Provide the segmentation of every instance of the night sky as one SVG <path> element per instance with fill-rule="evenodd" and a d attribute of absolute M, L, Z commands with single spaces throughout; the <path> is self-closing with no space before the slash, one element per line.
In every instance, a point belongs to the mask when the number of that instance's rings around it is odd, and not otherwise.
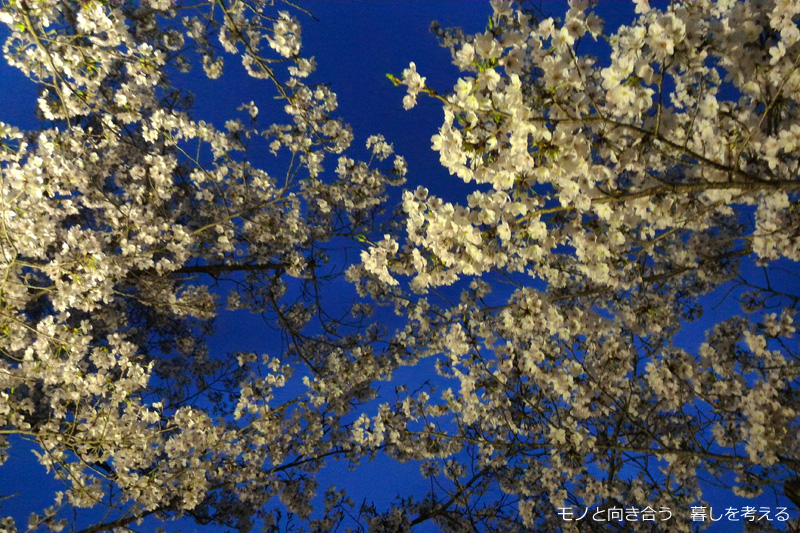
<path fill-rule="evenodd" d="M 303 27 L 303 57 L 315 56 L 318 68 L 309 81 L 329 84 L 338 95 L 339 115 L 354 128 L 356 154 L 368 157 L 362 146 L 369 135 L 380 133 L 394 144 L 396 153 L 406 158 L 409 170 L 406 188 L 427 187 L 432 193 L 457 202 L 467 189 L 438 164 L 438 154 L 430 150 L 430 140 L 442 122 L 441 103 L 420 96 L 419 105 L 409 112 L 402 109 L 403 87 L 394 87 L 385 76 L 388 72 L 399 76 L 412 60 L 429 85 L 446 93 L 460 76 L 446 49 L 440 48 L 429 30 L 431 21 L 438 20 L 442 27 L 459 26 L 472 33 L 482 30 L 491 11 L 487 1 L 326 1 L 314 0 L 301 3 L 319 20 L 297 13 Z M 196 73 L 176 78 L 176 85 L 189 88 L 197 95 L 194 116 L 222 127 L 227 119 L 244 116 L 235 108 L 253 99 L 260 109 L 270 110 L 273 93 L 271 86 L 246 76 L 234 57 L 228 56 L 223 77 L 213 82 Z M 352 471 L 339 462 L 326 469 L 320 479 L 320 494 L 330 482 L 352 490 L 353 501 L 373 500 L 379 509 L 387 507 L 397 494 L 422 497 L 431 484 L 419 476 L 418 464 L 399 465 L 385 458 Z M 13 515 L 24 531 L 28 513 L 41 510 L 52 502 L 52 494 L 59 486 L 38 466 L 27 448 L 12 439 L 11 460 L 0 469 L 0 497 L 20 492 L 19 496 L 0 501 L 0 516 Z M 218 319 L 216 337 L 210 342 L 211 351 L 222 354 L 236 350 L 276 354 L 276 341 L 260 320 L 246 314 L 229 312 Z M 0 67 L 0 121 L 24 128 L 35 128 L 36 89 L 33 84 L 3 63 Z M 710 488 L 705 495 L 715 508 L 746 505 L 778 507 L 770 493 L 751 501 L 734 498 L 730 492 Z M 604 0 L 598 10 L 607 21 L 606 30 L 633 16 L 633 7 L 630 3 Z M 703 339 L 703 327 L 689 329 L 682 340 L 694 351 Z M 558 17 L 566 8 L 566 1 L 541 2 L 542 12 Z M 742 523 L 720 521 L 708 531 L 743 531 Z M 421 380 L 430 366 L 400 374 L 400 379 Z M 732 313 L 729 305 L 713 310 L 707 321 Z M 254 157 L 269 170 L 270 156 L 265 142 L 262 155 Z M 351 299 L 349 287 L 340 287 L 340 299 Z M 690 517 L 690 509 L 673 510 L 674 514 Z M 433 524 L 426 524 L 417 531 L 437 531 Z M 626 502 L 643 507 L 647 502 Z M 327 166 L 330 170 L 334 160 L 329 158 Z M 792 506 L 783 499 L 780 506 Z M 721 298 L 712 295 L 711 303 Z M 589 42 L 584 50 L 593 50 Z"/>

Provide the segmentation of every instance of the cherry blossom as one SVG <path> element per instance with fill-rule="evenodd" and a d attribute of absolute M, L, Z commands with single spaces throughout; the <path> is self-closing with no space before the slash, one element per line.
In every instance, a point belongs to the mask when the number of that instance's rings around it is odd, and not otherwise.
<path fill-rule="evenodd" d="M 564 522 L 556 511 L 562 507 L 593 508 L 643 502 L 682 510 L 703 499 L 702 479 L 712 479 L 744 497 L 769 490 L 791 494 L 798 473 L 798 351 L 794 318 L 800 298 L 792 286 L 779 286 L 771 280 L 788 269 L 795 280 L 799 259 L 798 152 L 794 150 L 800 82 L 797 36 L 800 4 L 780 1 L 710 2 L 673 2 L 662 9 L 637 1 L 635 20 L 606 35 L 610 56 L 597 59 L 585 53 L 581 41 L 600 38 L 601 21 L 587 2 L 573 1 L 562 20 L 543 18 L 521 6 L 497 1 L 486 32 L 475 34 L 433 28 L 462 73 L 450 92 L 420 84 L 416 69 L 395 80 L 414 97 L 424 94 L 442 101 L 444 121 L 431 146 L 452 176 L 474 187 L 464 198 L 439 198 L 423 190 L 403 193 L 406 235 L 392 235 L 375 245 L 351 275 L 365 292 L 393 302 L 412 321 L 396 338 L 411 351 L 436 360 L 439 374 L 455 384 L 436 395 L 429 391 L 397 401 L 393 417 L 382 413 L 380 435 L 393 454 L 461 464 L 453 490 L 430 504 L 452 531 L 473 530 L 459 519 L 501 530 L 500 517 L 535 531 L 577 530 L 592 525 Z M 710 293 L 742 301 L 742 314 L 732 313 L 688 346 L 681 333 L 702 315 Z M 692 522 L 671 521 L 653 528 L 690 531 Z M 459 302 L 434 304 L 434 293 L 461 294 Z M 484 492 L 493 485 L 503 491 L 494 500 Z M 392 431 L 408 436 L 406 441 L 385 437 Z"/>
<path fill-rule="evenodd" d="M 316 489 L 315 474 L 328 458 L 357 459 L 347 416 L 373 395 L 372 382 L 391 375 L 391 354 L 372 352 L 381 331 L 362 326 L 371 306 L 361 301 L 350 319 L 328 314 L 322 288 L 332 280 L 331 257 L 344 241 L 358 247 L 357 237 L 377 238 L 388 187 L 402 183 L 406 164 L 380 134 L 369 137 L 370 162 L 346 156 L 354 134 L 336 114 L 336 95 L 328 87 L 303 83 L 316 66 L 313 58 L 300 57 L 302 31 L 295 15 L 261 3 L 111 2 L 19 2 L 3 3 L 0 18 L 11 33 L 4 46 L 5 59 L 40 86 L 41 130 L 28 132 L 0 124 L 0 353 L 0 446 L 28 442 L 42 466 L 64 482 L 51 507 L 30 517 L 29 529 L 62 531 L 75 509 L 101 507 L 87 532 L 126 528 L 147 517 L 165 519 L 188 516 L 200 524 L 215 523 L 246 530 L 257 520 L 269 522 L 280 509 L 308 519 Z M 261 112 L 254 101 L 242 103 L 239 115 L 218 126 L 191 117 L 191 100 L 175 74 L 201 65 L 208 79 L 225 76 L 225 63 L 238 56 L 250 74 L 264 81 L 265 94 L 280 101 L 283 114 Z M 273 354 L 210 354 L 207 342 L 215 317 L 227 307 L 261 313 L 285 341 Z M 289 155 L 286 168 L 259 169 L 247 155 L 260 142 L 259 150 Z M 274 399 L 290 380 L 296 381 L 293 399 Z M 17 531 L 10 516 L 2 522 L 1 531 Z"/>
<path fill-rule="evenodd" d="M 39 87 L 40 129 L 31 132 L 0 123 L 0 447 L 29 446 L 42 467 L 64 483 L 51 506 L 29 516 L 28 529 L 62 531 L 80 508 L 98 509 L 86 532 L 127 529 L 142 521 L 186 518 L 239 530 L 281 530 L 286 512 L 298 517 L 297 531 L 409 531 L 426 522 L 446 531 L 572 531 L 595 526 L 563 520 L 558 509 L 624 506 L 682 509 L 704 503 L 706 481 L 746 498 L 770 491 L 798 506 L 798 350 L 796 273 L 800 259 L 799 160 L 800 4 L 784 0 L 636 2 L 634 21 L 609 29 L 588 2 L 572 1 L 560 20 L 507 1 L 494 1 L 486 30 L 476 33 L 432 27 L 460 72 L 451 89 L 432 87 L 413 62 L 392 82 L 407 89 L 401 104 L 410 111 L 423 96 L 442 103 L 443 121 L 430 144 L 463 196 L 437 197 L 424 184 L 401 193 L 396 218 L 385 212 L 390 188 L 404 183 L 406 162 L 379 133 L 367 137 L 368 161 L 359 160 L 331 87 L 311 82 L 317 61 L 303 55 L 300 9 L 290 3 L 224 1 L 58 2 L 3 2 L 0 21 L 9 28 L 3 57 Z M 317 474 L 330 459 L 357 465 L 380 455 L 417 465 L 432 489 L 424 496 L 400 493 L 388 510 L 354 503 L 345 488 L 321 486 Z M 211 79 L 224 78 L 232 60 L 264 84 L 267 99 L 254 95 L 220 125 L 196 118 L 179 74 L 199 68 Z M 227 309 L 260 313 L 283 341 L 273 353 L 210 353 L 213 319 Z M 353 283 L 360 297 L 345 314 L 332 312 L 324 287 L 340 274 Z M 690 520 L 630 524 L 633 530 L 691 531 Z M 399 317 L 395 331 L 369 318 L 375 305 L 389 306 Z M 432 378 L 414 388 L 395 377 L 405 366 Z M 685 340 L 705 311 L 713 319 L 705 332 Z M 277 155 L 267 169 L 248 156 L 255 150 Z M 362 250 L 353 265 L 336 253 L 341 248 Z M 586 53 L 586 42 L 603 41 L 603 58 Z M 0 531 L 20 530 L 10 516 L 0 521 Z"/>

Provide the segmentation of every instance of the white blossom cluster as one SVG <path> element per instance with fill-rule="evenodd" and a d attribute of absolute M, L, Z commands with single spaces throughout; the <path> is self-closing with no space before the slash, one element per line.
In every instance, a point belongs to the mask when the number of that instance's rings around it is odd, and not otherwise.
<path fill-rule="evenodd" d="M 185 517 L 240 530 L 286 527 L 284 510 L 305 521 L 295 530 L 330 532 L 350 520 L 358 530 L 397 532 L 431 521 L 444 531 L 570 531 L 581 525 L 559 519 L 558 508 L 634 505 L 688 509 L 703 499 L 703 478 L 725 485 L 743 497 L 783 488 L 792 499 L 800 474 L 797 290 L 771 282 L 782 270 L 796 275 L 800 252 L 800 107 L 800 3 L 784 0 L 689 0 L 658 9 L 637 0 L 635 21 L 608 33 L 588 2 L 574 1 L 559 21 L 507 1 L 495 1 L 486 31 L 476 34 L 433 28 L 462 73 L 451 91 L 437 92 L 412 62 L 394 82 L 408 89 L 402 105 L 409 110 L 425 95 L 442 101 L 445 122 L 431 141 L 445 169 L 472 189 L 464 198 L 439 198 L 422 186 L 401 196 L 403 228 L 382 216 L 388 187 L 404 182 L 406 163 L 380 134 L 367 138 L 368 162 L 349 152 L 354 133 L 337 115 L 336 93 L 312 82 L 315 59 L 301 56 L 302 32 L 297 18 L 265 1 L 193 3 L 176 0 L 86 2 L 9 0 L 0 4 L 0 21 L 10 29 L 3 56 L 39 86 L 40 131 L 25 131 L 0 123 L 0 448 L 29 440 L 42 466 L 65 483 L 51 507 L 29 517 L 29 530 L 64 530 L 77 509 L 104 507 L 91 531 L 128 529 L 144 519 Z M 317 510 L 318 472 L 329 459 L 344 459 L 354 466 L 379 454 L 417 463 L 432 489 L 425 496 L 401 497 L 388 509 L 355 504 L 344 490 L 328 487 Z M 235 56 L 281 105 L 276 118 L 261 100 L 246 103 L 222 126 L 192 117 L 190 101 L 175 75 L 199 64 L 210 80 L 225 76 L 225 60 Z M 211 354 L 205 342 L 222 308 L 260 313 L 284 340 L 274 354 Z M 405 322 L 393 335 L 368 320 L 372 304 L 361 300 L 344 314 L 329 314 L 325 288 L 344 268 L 331 264 L 338 248 L 366 247 L 346 276 L 373 302 L 392 305 Z M 703 313 L 707 295 L 721 287 L 743 310 L 720 319 L 690 348 L 678 334 Z M 416 389 L 396 382 L 393 402 L 369 403 L 403 369 L 439 374 Z M 287 167 L 265 171 L 247 156 L 256 144 Z M 692 522 L 632 523 L 634 530 L 690 531 Z M 601 61 L 582 52 L 587 39 L 607 42 L 611 55 Z M 0 519 L 0 531 L 18 531 L 12 517 Z"/>
<path fill-rule="evenodd" d="M 403 194 L 406 236 L 388 235 L 362 255 L 362 264 L 349 272 L 363 292 L 393 302 L 412 322 L 396 339 L 419 356 L 436 356 L 439 373 L 458 384 L 435 397 L 426 392 L 406 397 L 359 426 L 358 439 L 371 447 L 382 441 L 399 456 L 460 462 L 464 471 L 452 480 L 454 500 L 446 510 L 448 531 L 472 531 L 466 520 L 503 531 L 498 518 L 517 516 L 520 526 L 538 531 L 569 531 L 579 527 L 559 520 L 555 510 L 564 505 L 591 507 L 645 501 L 682 509 L 703 498 L 700 478 L 714 478 L 740 495 L 753 496 L 798 477 L 798 432 L 800 363 L 794 312 L 800 303 L 796 280 L 800 249 L 800 153 L 797 146 L 800 118 L 800 3 L 780 0 L 670 2 L 662 11 L 637 0 L 636 20 L 603 37 L 603 22 L 585 1 L 572 1 L 563 20 L 543 19 L 522 6 L 496 0 L 487 31 L 474 35 L 433 27 L 462 73 L 450 93 L 428 86 L 413 63 L 394 83 L 407 86 L 407 109 L 423 94 L 442 101 L 445 121 L 431 143 L 449 173 L 474 188 L 463 198 L 437 198 L 422 186 Z M 692 351 L 677 341 L 680 330 L 703 314 L 704 295 L 727 285 L 729 298 L 741 298 L 745 314 L 720 321 Z M 427 299 L 400 292 L 406 284 L 417 295 L 472 281 L 459 302 L 435 309 Z M 581 42 L 603 38 L 610 48 L 610 61 L 585 55 Z M 690 531 L 689 521 L 630 526 L 637 530 Z M 784 268 L 793 273 L 794 286 L 777 286 L 770 278 Z M 493 483 L 503 491 L 496 500 L 476 496 Z"/>
<path fill-rule="evenodd" d="M 370 384 L 391 374 L 391 357 L 369 349 L 382 332 L 360 327 L 358 317 L 369 316 L 370 304 L 360 302 L 352 322 L 331 316 L 319 305 L 323 290 L 331 281 L 330 251 L 375 231 L 390 187 L 403 182 L 406 163 L 380 134 L 368 138 L 369 162 L 346 155 L 354 135 L 336 115 L 336 95 L 326 86 L 303 83 L 315 69 L 314 59 L 300 57 L 301 31 L 297 18 L 267 2 L 143 2 L 2 2 L 0 18 L 9 32 L 3 57 L 38 85 L 41 130 L 28 132 L 0 123 L 0 448 L 8 447 L 14 434 L 29 440 L 42 465 L 65 483 L 51 507 L 30 517 L 29 529 L 62 531 L 75 509 L 101 507 L 91 531 L 127 529 L 146 517 L 193 517 L 199 524 L 216 523 L 247 530 L 257 520 L 272 521 L 274 505 L 307 519 L 316 487 L 314 476 L 326 457 L 355 458 L 345 416 L 374 394 Z M 198 62 L 211 80 L 223 75 L 224 59 L 238 54 L 250 75 L 265 80 L 265 94 L 281 102 L 283 114 L 267 117 L 252 100 L 222 127 L 192 118 L 189 96 L 168 73 L 186 71 Z M 205 341 L 223 305 L 262 314 L 287 342 L 271 356 L 209 354 Z M 249 145 L 265 152 L 288 153 L 286 168 L 267 171 L 250 162 Z M 292 400 L 274 399 L 300 367 L 307 386 L 298 377 Z M 11 517 L 0 522 L 0 531 L 17 531 Z"/>

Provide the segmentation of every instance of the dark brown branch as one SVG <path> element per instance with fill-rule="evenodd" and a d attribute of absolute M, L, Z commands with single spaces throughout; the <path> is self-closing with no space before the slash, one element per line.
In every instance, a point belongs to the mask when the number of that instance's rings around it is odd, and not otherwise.
<path fill-rule="evenodd" d="M 158 512 L 162 512 L 170 509 L 170 504 L 165 506 L 160 506 L 150 511 L 146 511 L 140 515 L 132 515 L 124 516 L 116 520 L 110 522 L 94 525 L 80 531 L 77 533 L 100 533 L 104 531 L 111 531 L 116 528 L 124 527 L 133 522 Z"/>
<path fill-rule="evenodd" d="M 241 272 L 278 271 L 283 269 L 285 265 L 278 263 L 262 263 L 260 264 L 230 265 L 226 264 L 212 265 L 206 265 L 184 266 L 172 272 L 175 273 L 190 274 L 194 273 L 211 275 L 213 276 L 225 273 L 236 272 Z"/>
<path fill-rule="evenodd" d="M 706 257 L 701 258 L 702 260 L 693 265 L 684 266 L 680 267 L 660 273 L 641 277 L 637 282 L 637 285 L 649 283 L 652 284 L 659 283 L 690 271 L 695 270 L 710 262 L 718 263 L 725 260 L 749 255 L 753 251 L 749 247 L 729 251 L 716 256 Z M 614 290 L 608 287 L 598 287 L 574 293 L 563 294 L 553 297 L 548 301 L 555 302 L 567 300 L 574 298 L 587 297 L 593 297 L 605 294 L 609 294 Z"/>
<path fill-rule="evenodd" d="M 457 498 L 464 495 L 467 489 L 469 489 L 479 480 L 483 477 L 488 474 L 488 467 L 476 473 L 463 487 L 458 487 L 455 494 L 451 495 L 451 498 L 437 507 L 426 512 L 421 512 L 418 517 L 413 520 L 410 524 L 410 526 L 414 526 L 441 515 L 444 515 L 452 504 L 456 502 Z"/>

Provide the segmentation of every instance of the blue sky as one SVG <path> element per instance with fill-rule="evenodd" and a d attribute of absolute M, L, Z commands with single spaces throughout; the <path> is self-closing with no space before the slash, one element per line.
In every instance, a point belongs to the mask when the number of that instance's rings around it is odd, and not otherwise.
<path fill-rule="evenodd" d="M 390 72 L 398 74 L 413 60 L 425 71 L 431 83 L 444 89 L 451 87 L 459 72 L 450 63 L 449 52 L 440 47 L 429 31 L 431 20 L 438 20 L 445 26 L 461 26 L 470 31 L 478 31 L 483 27 L 490 10 L 488 2 L 411 2 L 323 1 L 315 0 L 303 4 L 318 20 L 297 13 L 303 27 L 303 56 L 315 56 L 318 67 L 311 81 L 330 84 L 337 93 L 340 106 L 339 115 L 352 125 L 356 138 L 353 146 L 361 148 L 369 135 L 380 133 L 395 144 L 396 151 L 409 161 L 410 188 L 422 183 L 443 195 L 451 185 L 449 175 L 438 163 L 438 155 L 430 150 L 430 138 L 441 124 L 441 105 L 424 98 L 413 112 L 404 111 L 402 105 L 403 89 L 394 87 L 384 75 Z M 246 76 L 235 58 L 227 57 L 224 75 L 216 81 L 206 80 L 201 71 L 176 78 L 176 84 L 190 89 L 196 96 L 195 117 L 222 127 L 227 119 L 243 116 L 236 107 L 253 99 L 266 112 L 272 103 L 272 86 Z M 16 495 L 0 502 L 0 517 L 12 514 L 23 529 L 30 512 L 40 512 L 51 503 L 61 484 L 37 464 L 29 446 L 19 439 L 13 439 L 9 460 L 0 470 L 3 480 L 0 497 Z M 423 494 L 430 484 L 418 476 L 419 468 L 416 464 L 399 465 L 384 458 L 351 472 L 345 463 L 336 463 L 324 472 L 321 489 L 330 483 L 352 487 L 354 501 L 371 500 L 380 508 L 388 507 L 396 494 Z M 258 317 L 241 312 L 221 316 L 217 324 L 217 334 L 210 344 L 212 351 L 222 354 L 235 350 L 252 350 L 258 353 L 274 353 L 276 340 Z M 35 86 L 18 71 L 2 61 L 0 65 L 0 121 L 27 129 L 39 127 L 35 115 L 37 94 Z M 269 169 L 271 165 L 279 169 L 271 155 L 256 158 Z M 353 298 L 348 286 L 337 289 L 342 300 Z M 89 524 L 92 513 L 79 513 L 83 527 Z M 285 121 L 284 116 L 276 116 L 275 121 Z M 419 531 L 435 530 L 425 525 Z"/>
<path fill-rule="evenodd" d="M 429 31 L 431 20 L 438 20 L 443 27 L 462 26 L 468 33 L 482 30 L 490 10 L 487 1 L 395 1 L 311 0 L 302 4 L 319 20 L 298 14 L 303 26 L 304 56 L 315 56 L 318 68 L 311 81 L 329 83 L 338 96 L 341 117 L 352 126 L 356 137 L 355 146 L 361 146 L 369 135 L 380 133 L 395 145 L 396 152 L 407 159 L 409 170 L 407 188 L 425 185 L 432 193 L 456 200 L 452 193 L 464 190 L 439 164 L 437 154 L 430 150 L 430 137 L 435 134 L 442 120 L 441 104 L 424 97 L 413 111 L 405 111 L 402 106 L 403 88 L 394 87 L 385 77 L 386 72 L 399 75 L 411 60 L 431 86 L 445 92 L 452 87 L 459 74 L 450 61 L 449 52 L 440 47 Z M 385 459 L 350 472 L 344 464 L 335 464 L 324 472 L 322 486 L 328 480 L 353 489 L 353 500 L 373 499 L 380 509 L 393 500 L 395 494 L 423 494 L 429 483 L 418 477 L 418 465 L 397 465 Z M 227 119 L 242 115 L 235 110 L 241 103 L 255 100 L 258 106 L 267 108 L 273 94 L 260 82 L 243 75 L 241 68 L 231 59 L 222 78 L 213 82 L 194 75 L 186 78 L 197 96 L 195 116 L 222 126 Z M 12 460 L 2 468 L 3 477 L 9 481 L 0 491 L 0 496 L 21 491 L 21 496 L 0 502 L 0 515 L 12 514 L 24 525 L 28 511 L 39 511 L 49 503 L 55 486 L 46 479 L 27 451 L 12 447 Z M 35 87 L 4 63 L 0 67 L 0 121 L 23 127 L 34 127 Z M 261 353 L 271 351 L 275 341 L 257 320 L 228 314 L 220 319 L 212 347 L 220 351 L 251 350 Z M 716 508 L 746 505 L 778 507 L 768 494 L 752 503 L 732 497 L 728 491 L 709 490 L 707 495 Z M 606 28 L 615 26 L 634 12 L 630 3 L 604 0 L 598 9 L 608 21 Z M 545 14 L 557 15 L 564 12 L 566 2 L 546 1 L 540 4 Z M 721 521 L 709 531 L 742 531 L 741 523 Z M 686 333 L 686 343 L 702 341 L 703 329 L 694 328 Z M 713 313 L 719 315 L 731 312 L 726 306 Z M 411 379 L 420 379 L 417 371 L 409 371 Z M 418 531 L 435 531 L 429 524 Z M 342 298 L 348 298 L 348 289 L 342 289 Z M 690 510 L 673 510 L 689 516 Z"/>

